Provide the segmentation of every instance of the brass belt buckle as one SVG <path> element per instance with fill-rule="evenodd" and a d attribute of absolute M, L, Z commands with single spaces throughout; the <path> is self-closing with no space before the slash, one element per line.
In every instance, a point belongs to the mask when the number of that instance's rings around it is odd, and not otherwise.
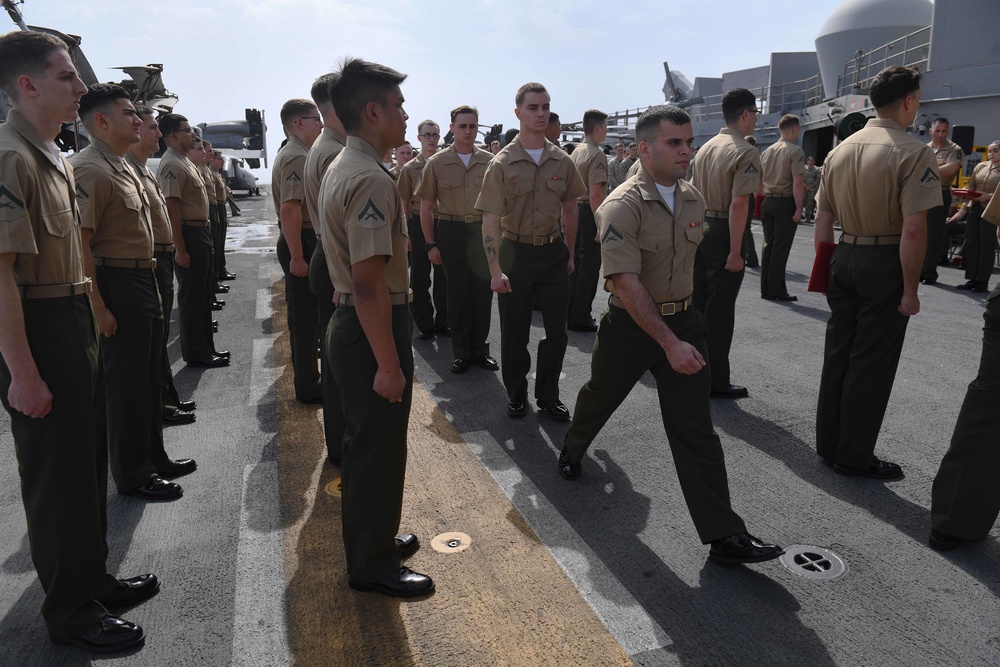
<path fill-rule="evenodd" d="M 469 223 L 474 222 L 474 215 L 466 215 L 464 218 L 464 222 Z"/>
<path fill-rule="evenodd" d="M 675 301 L 674 302 L 661 304 L 660 310 L 662 316 L 670 316 L 676 314 L 677 305 Z"/>
<path fill-rule="evenodd" d="M 533 246 L 541 246 L 547 244 L 547 237 L 543 236 L 534 236 L 533 239 Z"/>

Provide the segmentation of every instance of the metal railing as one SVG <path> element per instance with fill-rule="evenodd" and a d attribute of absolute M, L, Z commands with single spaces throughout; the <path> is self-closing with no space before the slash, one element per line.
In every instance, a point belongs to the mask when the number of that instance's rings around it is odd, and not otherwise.
<path fill-rule="evenodd" d="M 854 58 L 845 62 L 843 75 L 839 78 L 837 96 L 866 93 L 873 78 L 886 67 L 895 66 L 914 67 L 924 73 L 927 69 L 930 46 L 931 27 L 928 26 L 891 41 L 867 52 L 859 51 Z"/>

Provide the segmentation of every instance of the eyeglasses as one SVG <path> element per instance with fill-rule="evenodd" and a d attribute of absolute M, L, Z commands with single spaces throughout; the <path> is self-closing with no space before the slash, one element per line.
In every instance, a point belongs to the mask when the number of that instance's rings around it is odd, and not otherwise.
<path fill-rule="evenodd" d="M 440 133 L 424 133 L 417 136 L 423 137 L 429 139 L 435 139 L 440 137 Z"/>
<path fill-rule="evenodd" d="M 754 114 L 755 117 L 759 117 L 761 116 L 761 112 L 759 110 L 755 109 L 747 109 L 744 111 Z"/>

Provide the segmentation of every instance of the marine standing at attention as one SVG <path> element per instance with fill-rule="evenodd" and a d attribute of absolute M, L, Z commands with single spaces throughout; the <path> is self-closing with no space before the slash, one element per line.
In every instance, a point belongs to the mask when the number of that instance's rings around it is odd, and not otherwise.
<path fill-rule="evenodd" d="M 834 241 L 833 220 L 839 220 L 843 233 L 830 261 L 827 298 L 830 308 L 817 412 L 817 454 L 839 474 L 889 479 L 903 475 L 900 465 L 876 458 L 874 451 L 897 369 L 909 318 L 919 312 L 918 283 L 927 243 L 926 212 L 942 202 L 938 165 L 930 148 L 905 131 L 916 119 L 920 97 L 920 73 L 913 68 L 891 67 L 880 72 L 870 83 L 870 100 L 878 115 L 827 155 L 818 198 L 814 233 L 816 244 Z"/>
<path fill-rule="evenodd" d="M 44 593 L 41 615 L 51 640 L 97 653 L 118 652 L 138 645 L 145 639 L 142 627 L 109 614 L 107 610 L 134 604 L 154 594 L 160 586 L 155 576 L 146 575 L 119 581 L 106 572 L 107 453 L 103 369 L 101 365 L 97 329 L 88 295 L 90 283 L 85 280 L 73 169 L 53 143 L 63 124 L 75 122 L 81 97 L 87 92 L 63 41 L 42 32 L 26 31 L 0 35 L 0 86 L 14 105 L 0 131 L 0 313 L 0 399 L 10 416 L 32 560 Z"/>
<path fill-rule="evenodd" d="M 559 380 L 567 344 L 566 321 L 569 299 L 568 275 L 573 271 L 577 221 L 576 198 L 588 192 L 569 155 L 544 138 L 549 119 L 550 96 L 541 83 L 527 83 L 517 91 L 515 113 L 520 122 L 520 130 L 516 138 L 504 147 L 488 166 L 475 208 L 483 213 L 483 243 L 491 275 L 491 289 L 497 293 L 501 328 L 501 360 L 502 376 L 509 400 L 507 412 L 510 417 L 522 417 L 527 414 L 528 373 L 532 364 L 528 349 L 533 302 L 537 293 L 542 313 L 545 335 L 538 348 L 535 393 L 537 407 L 553 418 L 564 421 L 570 418 L 569 410 L 559 399 Z"/>
<path fill-rule="evenodd" d="M 797 297 L 789 295 L 785 279 L 787 262 L 801 216 L 804 187 L 803 180 L 805 161 L 803 150 L 797 145 L 800 124 L 799 117 L 786 113 L 778 122 L 781 139 L 765 150 L 761 156 L 764 188 L 764 199 L 761 209 L 762 224 L 764 236 L 760 265 L 761 295 L 765 300 L 797 301 Z"/>
<path fill-rule="evenodd" d="M 670 105 L 650 108 L 639 117 L 636 128 L 641 166 L 636 176 L 622 184 L 597 211 L 605 277 L 612 293 L 609 308 L 602 317 L 592 361 L 590 379 L 580 390 L 574 416 L 559 458 L 559 472 L 565 479 L 574 480 L 582 473 L 581 460 L 603 426 L 647 370 L 656 382 L 663 422 L 687 506 L 703 544 L 711 544 L 709 558 L 721 564 L 762 562 L 782 555 L 783 549 L 747 534 L 744 522 L 731 507 L 723 449 L 712 424 L 709 396 L 710 372 L 705 362 L 704 316 L 691 306 L 695 253 L 701 239 L 705 204 L 699 192 L 684 180 L 694 138 L 688 113 Z"/>
<path fill-rule="evenodd" d="M 704 240 L 699 246 L 695 264 L 694 305 L 706 315 L 708 358 L 712 377 L 711 396 L 723 398 L 736 398 L 748 396 L 747 387 L 732 384 L 729 357 L 735 327 L 735 305 L 745 272 L 742 251 L 744 230 L 748 217 L 749 195 L 758 192 L 761 178 L 760 153 L 743 138 L 752 134 L 759 114 L 754 94 L 744 88 L 727 91 L 722 100 L 722 111 L 726 126 L 701 147 L 693 172 L 692 184 L 703 194 L 707 207 L 704 223 Z"/>
<path fill-rule="evenodd" d="M 327 352 L 342 396 L 346 426 L 342 457 L 342 522 L 350 587 L 398 597 L 415 597 L 434 591 L 434 581 L 401 565 L 420 545 L 412 533 L 393 538 L 399 529 L 406 464 L 408 422 L 412 396 L 413 368 L 411 302 L 407 273 L 407 236 L 403 205 L 395 183 L 381 163 L 381 156 L 404 140 L 407 118 L 399 85 L 407 77 L 387 67 L 353 58 L 344 64 L 338 81 L 330 87 L 331 101 L 348 134 L 346 147 L 329 167 L 322 181 L 318 208 L 326 258 L 339 301 L 326 338 Z"/>

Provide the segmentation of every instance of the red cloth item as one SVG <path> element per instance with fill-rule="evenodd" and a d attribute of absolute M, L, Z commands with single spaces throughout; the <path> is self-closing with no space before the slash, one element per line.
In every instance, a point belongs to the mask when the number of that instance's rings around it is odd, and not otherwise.
<path fill-rule="evenodd" d="M 811 292 L 827 293 L 829 281 L 829 266 L 833 253 L 837 246 L 837 243 L 821 241 L 819 245 L 808 285 L 807 290 Z"/>

